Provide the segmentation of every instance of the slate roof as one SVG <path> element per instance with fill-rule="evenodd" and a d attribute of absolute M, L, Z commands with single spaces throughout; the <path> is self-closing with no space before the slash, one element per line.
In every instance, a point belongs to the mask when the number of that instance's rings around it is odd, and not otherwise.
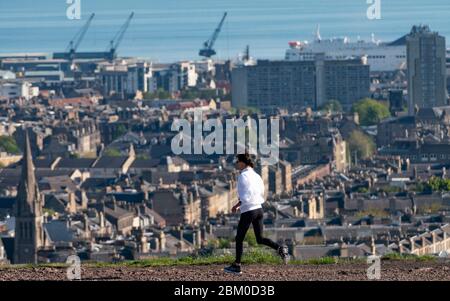
<path fill-rule="evenodd" d="M 133 213 L 122 208 L 118 206 L 115 207 L 115 209 L 112 209 L 106 206 L 104 207 L 105 217 L 107 218 L 111 217 L 115 220 L 117 220 L 126 217 L 132 217 L 133 215 Z"/>
<path fill-rule="evenodd" d="M 91 167 L 95 161 L 95 159 L 83 158 L 65 158 L 60 160 L 56 167 L 56 169 L 66 169 L 70 168 L 77 169 L 87 169 Z"/>
<path fill-rule="evenodd" d="M 64 221 L 59 221 L 55 220 L 48 223 L 44 224 L 44 228 L 48 237 L 51 241 L 55 243 L 58 242 L 71 242 L 73 239 L 73 232 L 68 228 L 67 227 L 67 223 Z"/>
<path fill-rule="evenodd" d="M 42 190 L 48 190 L 59 191 L 63 190 L 68 189 L 73 192 L 77 190 L 77 187 L 70 177 L 66 176 L 57 176 L 53 177 L 45 177 L 40 180 L 38 184 L 39 184 L 39 188 Z"/>
<path fill-rule="evenodd" d="M 45 159 L 35 159 L 34 162 L 35 168 L 51 168 L 51 166 L 54 162 L 55 160 L 47 158 Z"/>
<path fill-rule="evenodd" d="M 4 169 L 0 169 L 0 187 L 12 187 L 17 186 L 20 180 L 21 176 L 21 168 L 8 168 Z M 38 181 L 44 177 L 66 176 L 70 176 L 73 171 L 59 170 L 50 170 L 36 169 L 35 174 Z"/>
<path fill-rule="evenodd" d="M 148 169 L 152 168 L 157 167 L 160 161 L 159 159 L 136 159 L 132 164 L 130 168 L 139 169 Z"/>
<path fill-rule="evenodd" d="M 115 169 L 122 168 L 123 165 L 128 158 L 129 157 L 123 156 L 116 157 L 112 157 L 102 156 L 95 165 L 94 168 L 104 168 Z"/>
<path fill-rule="evenodd" d="M 115 180 L 116 179 L 100 178 L 88 178 L 82 183 L 81 187 L 84 189 L 88 189 L 104 187 L 114 184 Z"/>
<path fill-rule="evenodd" d="M 143 214 L 151 216 L 153 216 L 154 220 L 155 223 L 161 226 L 165 226 L 166 222 L 164 218 L 159 214 L 155 211 L 149 208 L 144 205 L 145 206 L 139 206 L 138 208 L 139 214 Z"/>
<path fill-rule="evenodd" d="M 112 195 L 115 197 L 116 201 L 118 201 L 130 203 L 140 203 L 144 201 L 145 199 L 145 193 L 143 192 L 130 193 L 128 192 L 118 192 L 117 193 L 113 193 L 109 194 Z"/>
<path fill-rule="evenodd" d="M 170 145 L 165 144 L 163 145 L 159 144 L 157 145 L 153 145 L 150 150 L 150 154 L 152 158 L 160 158 L 163 156 L 167 156 L 173 154 L 172 150 Z"/>
<path fill-rule="evenodd" d="M 417 115 L 418 119 L 436 119 L 439 117 L 436 111 L 432 108 L 422 108 L 418 111 Z"/>

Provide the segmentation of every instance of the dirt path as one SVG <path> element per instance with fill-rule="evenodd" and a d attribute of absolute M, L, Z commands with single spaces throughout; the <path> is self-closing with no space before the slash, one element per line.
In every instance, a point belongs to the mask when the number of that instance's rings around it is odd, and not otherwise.
<path fill-rule="evenodd" d="M 112 267 L 102 268 L 82 267 L 82 280 L 127 280 L 150 281 L 172 281 L 176 280 L 195 281 L 265 281 L 280 281 L 343 280 L 368 280 L 366 275 L 368 265 L 361 263 L 341 264 L 326 265 L 291 265 L 287 266 L 253 265 L 243 267 L 243 275 L 232 275 L 224 273 L 222 265 L 162 267 L 135 268 L 129 267 Z M 445 280 L 450 281 L 450 262 L 443 263 L 435 262 L 391 261 L 382 261 L 381 266 L 381 280 Z M 0 281 L 11 280 L 66 280 L 66 268 L 43 267 L 41 268 L 0 268 Z"/>

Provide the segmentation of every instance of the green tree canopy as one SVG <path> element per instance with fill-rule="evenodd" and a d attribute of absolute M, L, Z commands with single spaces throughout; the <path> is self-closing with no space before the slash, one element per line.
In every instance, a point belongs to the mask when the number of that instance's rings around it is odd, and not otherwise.
<path fill-rule="evenodd" d="M 261 113 L 261 110 L 259 108 L 250 106 L 245 106 L 247 107 L 242 107 L 238 109 L 239 113 L 243 113 L 244 115 L 248 115 L 257 114 Z"/>
<path fill-rule="evenodd" d="M 161 88 L 158 89 L 158 90 L 152 93 L 150 92 L 145 93 L 144 95 L 144 99 L 148 100 L 165 99 L 171 99 L 172 97 L 170 93 Z"/>
<path fill-rule="evenodd" d="M 0 151 L 2 151 L 6 152 L 10 154 L 20 154 L 20 150 L 14 138 L 9 136 L 0 136 Z"/>
<path fill-rule="evenodd" d="M 331 100 L 326 103 L 319 109 L 322 111 L 338 112 L 342 112 L 343 110 L 343 108 L 340 102 L 336 100 Z"/>
<path fill-rule="evenodd" d="M 450 191 L 450 179 L 444 179 L 436 177 L 431 177 L 428 183 L 432 191 Z"/>
<path fill-rule="evenodd" d="M 353 106 L 352 111 L 357 112 L 359 116 L 360 124 L 364 126 L 376 125 L 381 121 L 391 116 L 388 106 L 386 104 L 372 99 L 367 98 L 358 102 Z"/>
<path fill-rule="evenodd" d="M 116 128 L 114 130 L 112 135 L 112 139 L 115 140 L 119 138 L 127 133 L 127 127 L 123 124 L 118 124 Z"/>
<path fill-rule="evenodd" d="M 352 156 L 356 151 L 357 157 L 357 158 L 362 159 L 366 159 L 371 157 L 375 152 L 376 147 L 374 142 L 373 142 L 372 138 L 360 131 L 354 130 L 351 134 L 348 142 L 350 153 Z"/>
<path fill-rule="evenodd" d="M 119 150 L 112 148 L 105 150 L 104 156 L 105 155 L 107 157 L 119 157 L 121 156 L 121 152 Z"/>
<path fill-rule="evenodd" d="M 187 100 L 202 99 L 208 100 L 211 99 L 215 99 L 219 96 L 223 96 L 222 93 L 217 93 L 219 92 L 214 89 L 204 89 L 190 88 L 188 89 L 182 90 L 180 95 L 181 99 Z"/>

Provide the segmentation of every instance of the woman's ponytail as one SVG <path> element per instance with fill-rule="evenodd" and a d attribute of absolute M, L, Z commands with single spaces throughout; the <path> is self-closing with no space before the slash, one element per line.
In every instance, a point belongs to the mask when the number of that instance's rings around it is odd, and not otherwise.
<path fill-rule="evenodd" d="M 247 153 L 243 154 L 241 154 L 237 155 L 237 160 L 240 162 L 242 162 L 248 166 L 254 168 L 254 162 L 250 155 Z"/>

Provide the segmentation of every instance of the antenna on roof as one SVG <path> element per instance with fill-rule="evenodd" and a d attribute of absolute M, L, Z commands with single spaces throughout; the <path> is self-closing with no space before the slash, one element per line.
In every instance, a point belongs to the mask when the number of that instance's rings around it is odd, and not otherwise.
<path fill-rule="evenodd" d="M 320 24 L 318 24 L 316 28 L 316 34 L 315 32 L 316 40 L 317 41 L 321 41 L 320 28 Z"/>

